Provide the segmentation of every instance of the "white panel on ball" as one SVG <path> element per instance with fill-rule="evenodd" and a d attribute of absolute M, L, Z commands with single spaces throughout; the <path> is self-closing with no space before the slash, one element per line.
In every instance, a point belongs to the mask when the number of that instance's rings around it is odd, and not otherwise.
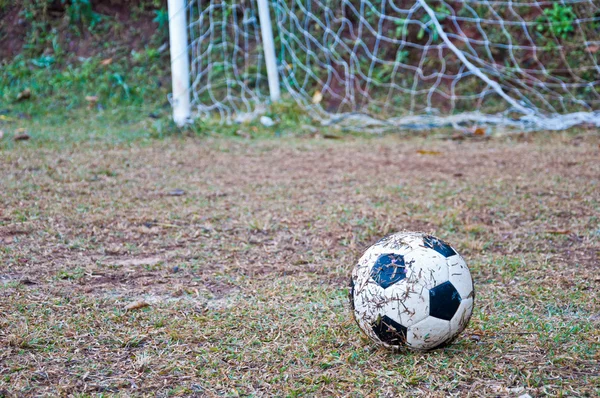
<path fill-rule="evenodd" d="M 390 298 L 385 308 L 385 315 L 395 320 L 404 326 L 408 327 L 424 319 L 429 316 L 429 296 L 425 287 L 421 285 L 409 283 L 406 279 L 386 289 L 386 296 Z"/>
<path fill-rule="evenodd" d="M 413 281 L 417 281 L 422 284 L 427 288 L 430 289 L 444 282 L 448 281 L 448 266 L 446 258 L 433 250 L 425 248 L 419 248 L 412 251 L 405 256 L 405 261 L 407 269 L 407 279 Z"/>
<path fill-rule="evenodd" d="M 473 309 L 473 305 L 474 301 L 472 297 L 467 299 L 463 299 L 456 313 L 450 322 L 450 331 L 453 338 L 462 331 L 467 325 L 471 317 Z"/>
<path fill-rule="evenodd" d="M 430 316 L 422 321 L 408 328 L 407 339 L 407 344 L 412 348 L 422 350 L 428 350 L 438 346 L 449 340 L 451 336 L 450 331 L 450 322 Z"/>
<path fill-rule="evenodd" d="M 404 232 L 406 233 L 402 233 L 390 235 L 380 240 L 376 245 L 381 246 L 388 249 L 397 250 L 401 254 L 405 254 L 417 248 L 422 247 L 423 240 L 422 239 L 422 234 L 420 233 Z"/>
<path fill-rule="evenodd" d="M 462 299 L 465 299 L 473 296 L 473 284 L 471 275 L 468 267 L 463 259 L 460 255 L 455 255 L 447 259 L 448 267 L 448 279 L 454 286 L 459 293 Z"/>

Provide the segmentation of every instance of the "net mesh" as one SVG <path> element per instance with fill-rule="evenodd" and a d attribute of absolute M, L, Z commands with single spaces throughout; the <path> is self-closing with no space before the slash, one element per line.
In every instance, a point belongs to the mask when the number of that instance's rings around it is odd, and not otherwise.
<path fill-rule="evenodd" d="M 320 0 L 271 0 L 270 6 L 281 89 L 285 100 L 292 100 L 323 123 L 373 124 L 418 127 L 463 123 L 512 125 L 527 128 L 563 129 L 581 123 L 600 125 L 600 2 L 589 0 L 533 1 Z M 190 0 L 187 6 L 192 64 L 192 90 L 194 104 L 200 116 L 218 116 L 225 120 L 235 120 L 259 112 L 269 95 L 256 0 L 218 1 Z"/>

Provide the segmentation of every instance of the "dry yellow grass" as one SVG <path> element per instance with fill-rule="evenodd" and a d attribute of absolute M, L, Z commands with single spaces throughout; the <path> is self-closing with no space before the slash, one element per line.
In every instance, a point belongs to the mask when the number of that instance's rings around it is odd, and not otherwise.
<path fill-rule="evenodd" d="M 599 396 L 600 305 L 598 300 L 600 243 L 600 152 L 598 134 L 532 136 L 526 140 L 506 139 L 455 142 L 430 138 L 348 138 L 344 140 L 267 140 L 169 139 L 125 146 L 72 145 L 51 149 L 15 146 L 0 153 L 0 396 L 90 394 L 205 396 L 492 396 L 544 395 Z M 365 341 L 349 316 L 346 285 L 353 264 L 364 249 L 385 234 L 402 229 L 425 230 L 446 239 L 460 250 L 473 270 L 477 294 L 476 309 L 469 328 L 452 346 L 432 353 L 385 352 Z"/>

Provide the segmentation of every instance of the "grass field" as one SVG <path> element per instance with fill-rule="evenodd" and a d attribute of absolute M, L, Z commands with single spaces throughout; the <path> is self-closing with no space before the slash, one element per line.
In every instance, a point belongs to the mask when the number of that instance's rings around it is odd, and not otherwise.
<path fill-rule="evenodd" d="M 312 138 L 256 139 L 174 137 L 128 141 L 115 144 L 69 141 L 71 133 L 56 127 L 55 135 L 0 145 L 0 396 L 44 395 L 255 396 L 540 396 L 600 396 L 600 135 L 590 131 L 454 141 L 438 137 L 350 137 L 334 140 Z M 390 352 L 376 348 L 364 338 L 350 316 L 347 294 L 350 270 L 364 249 L 386 234 L 401 229 L 429 231 L 453 244 L 465 257 L 475 279 L 476 308 L 468 329 L 450 347 L 429 353 Z"/>

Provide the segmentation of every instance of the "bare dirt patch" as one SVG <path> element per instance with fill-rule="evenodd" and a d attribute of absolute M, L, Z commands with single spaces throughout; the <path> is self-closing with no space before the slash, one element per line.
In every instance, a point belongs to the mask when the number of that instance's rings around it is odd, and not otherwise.
<path fill-rule="evenodd" d="M 16 229 L 11 227 L 8 227 L 4 228 L 0 227 L 0 243 L 8 244 L 13 242 L 15 238 L 20 236 L 27 235 L 28 231 L 20 229 Z"/>

